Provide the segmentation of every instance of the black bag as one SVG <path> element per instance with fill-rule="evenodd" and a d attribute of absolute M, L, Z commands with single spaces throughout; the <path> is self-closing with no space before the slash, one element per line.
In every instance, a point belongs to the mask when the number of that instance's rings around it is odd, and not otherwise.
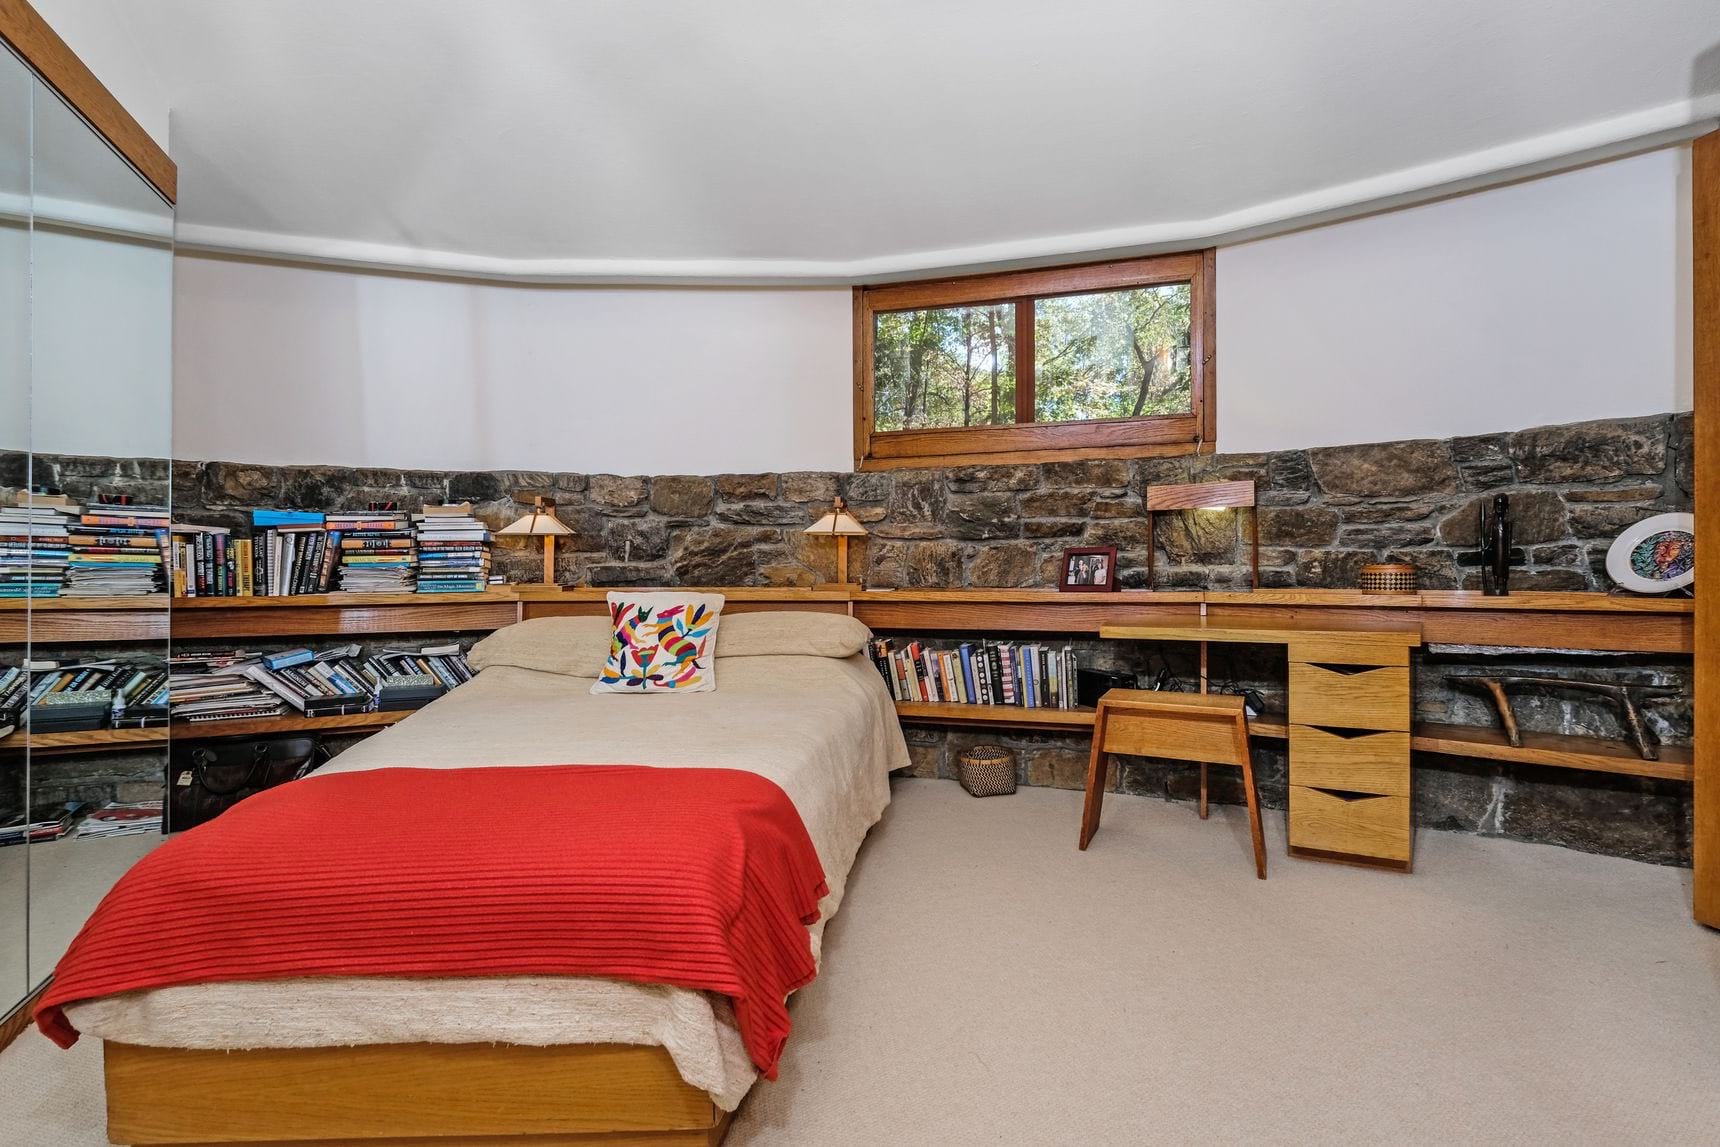
<path fill-rule="evenodd" d="M 314 734 L 251 740 L 236 739 L 173 744 L 167 771 L 168 791 L 163 831 L 170 833 L 192 828 L 207 822 L 245 798 L 263 790 L 307 775 L 330 756 Z"/>

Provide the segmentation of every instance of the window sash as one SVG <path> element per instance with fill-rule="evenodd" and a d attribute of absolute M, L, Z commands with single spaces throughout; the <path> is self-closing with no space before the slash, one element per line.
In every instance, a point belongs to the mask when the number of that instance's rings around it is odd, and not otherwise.
<path fill-rule="evenodd" d="M 856 288 L 854 292 L 855 416 L 855 460 L 859 469 L 975 462 L 1182 453 L 1210 450 L 1216 435 L 1212 289 L 1214 252 L 1208 251 L 1054 268 Z M 1035 301 L 1042 298 L 1189 282 L 1191 413 L 1044 423 L 1036 422 Z M 874 339 L 878 314 L 945 307 L 1013 303 L 1016 323 L 1015 424 L 1006 426 L 972 426 L 881 431 L 875 430 Z"/>

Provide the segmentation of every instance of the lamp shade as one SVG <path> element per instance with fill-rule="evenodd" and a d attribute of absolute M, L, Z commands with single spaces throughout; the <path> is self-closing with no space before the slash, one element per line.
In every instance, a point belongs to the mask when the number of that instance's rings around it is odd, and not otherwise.
<path fill-rule="evenodd" d="M 866 536 L 868 532 L 861 523 L 845 510 L 839 509 L 826 514 L 803 532 L 809 534 L 835 536 Z"/>
<path fill-rule="evenodd" d="M 574 531 L 559 520 L 550 508 L 535 508 L 531 512 L 497 532 L 502 535 L 519 536 L 560 536 L 571 535 Z"/>

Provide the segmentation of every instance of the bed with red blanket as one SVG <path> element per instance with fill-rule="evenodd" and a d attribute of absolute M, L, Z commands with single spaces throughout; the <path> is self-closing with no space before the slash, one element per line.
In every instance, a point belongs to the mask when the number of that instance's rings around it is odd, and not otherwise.
<path fill-rule="evenodd" d="M 565 643 L 597 633 L 598 618 L 525 623 L 474 650 L 479 677 L 307 778 L 264 794 L 160 847 L 115 886 L 69 949 L 36 1013 L 40 1029 L 64 1045 L 83 1033 L 108 1041 L 110 1101 L 194 1078 L 219 1127 L 206 1141 L 402 1137 L 425 1104 L 490 1079 L 462 1108 L 490 1113 L 451 1125 L 464 1134 L 670 1135 L 650 1142 L 709 1142 L 759 1074 L 773 1079 L 793 1026 L 785 999 L 816 976 L 824 922 L 838 906 L 858 845 L 888 802 L 887 773 L 908 763 L 893 708 L 876 672 L 861 653 L 838 654 L 865 631 L 845 617 L 815 623 L 820 641 L 745 616 L 726 619 L 715 692 L 678 696 L 592 696 L 589 678 L 563 672 Z M 330 1123 L 317 1104 L 275 1093 L 283 1081 L 371 1079 L 353 1058 L 401 1056 L 382 1068 L 397 1109 L 370 1098 Z M 185 1141 L 182 1132 L 134 1118 L 115 1127 L 133 1142 Z M 620 1055 L 592 1095 L 567 1063 Z M 540 1083 L 527 1124 L 497 1089 Z M 615 1086 L 655 1097 L 616 1113 Z M 545 1113 L 544 1088 L 553 1088 L 567 1111 Z M 689 1096 L 708 1105 L 689 1116 Z"/>

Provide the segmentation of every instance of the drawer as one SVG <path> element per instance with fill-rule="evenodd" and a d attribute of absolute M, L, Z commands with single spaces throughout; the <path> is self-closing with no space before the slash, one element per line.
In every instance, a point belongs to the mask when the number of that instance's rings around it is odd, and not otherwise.
<path fill-rule="evenodd" d="M 1290 727 L 1289 780 L 1295 785 L 1407 797 L 1410 792 L 1410 734 L 1400 731 L 1335 731 L 1325 728 L 1295 724 Z"/>
<path fill-rule="evenodd" d="M 1336 668 L 1327 665 L 1292 661 L 1289 673 L 1289 713 L 1292 723 L 1346 728 L 1406 731 L 1410 730 L 1410 688 L 1408 667 Z"/>
<path fill-rule="evenodd" d="M 1411 855 L 1410 797 L 1406 796 L 1335 793 L 1326 789 L 1292 784 L 1289 791 L 1288 833 L 1290 847 L 1408 866 Z"/>

